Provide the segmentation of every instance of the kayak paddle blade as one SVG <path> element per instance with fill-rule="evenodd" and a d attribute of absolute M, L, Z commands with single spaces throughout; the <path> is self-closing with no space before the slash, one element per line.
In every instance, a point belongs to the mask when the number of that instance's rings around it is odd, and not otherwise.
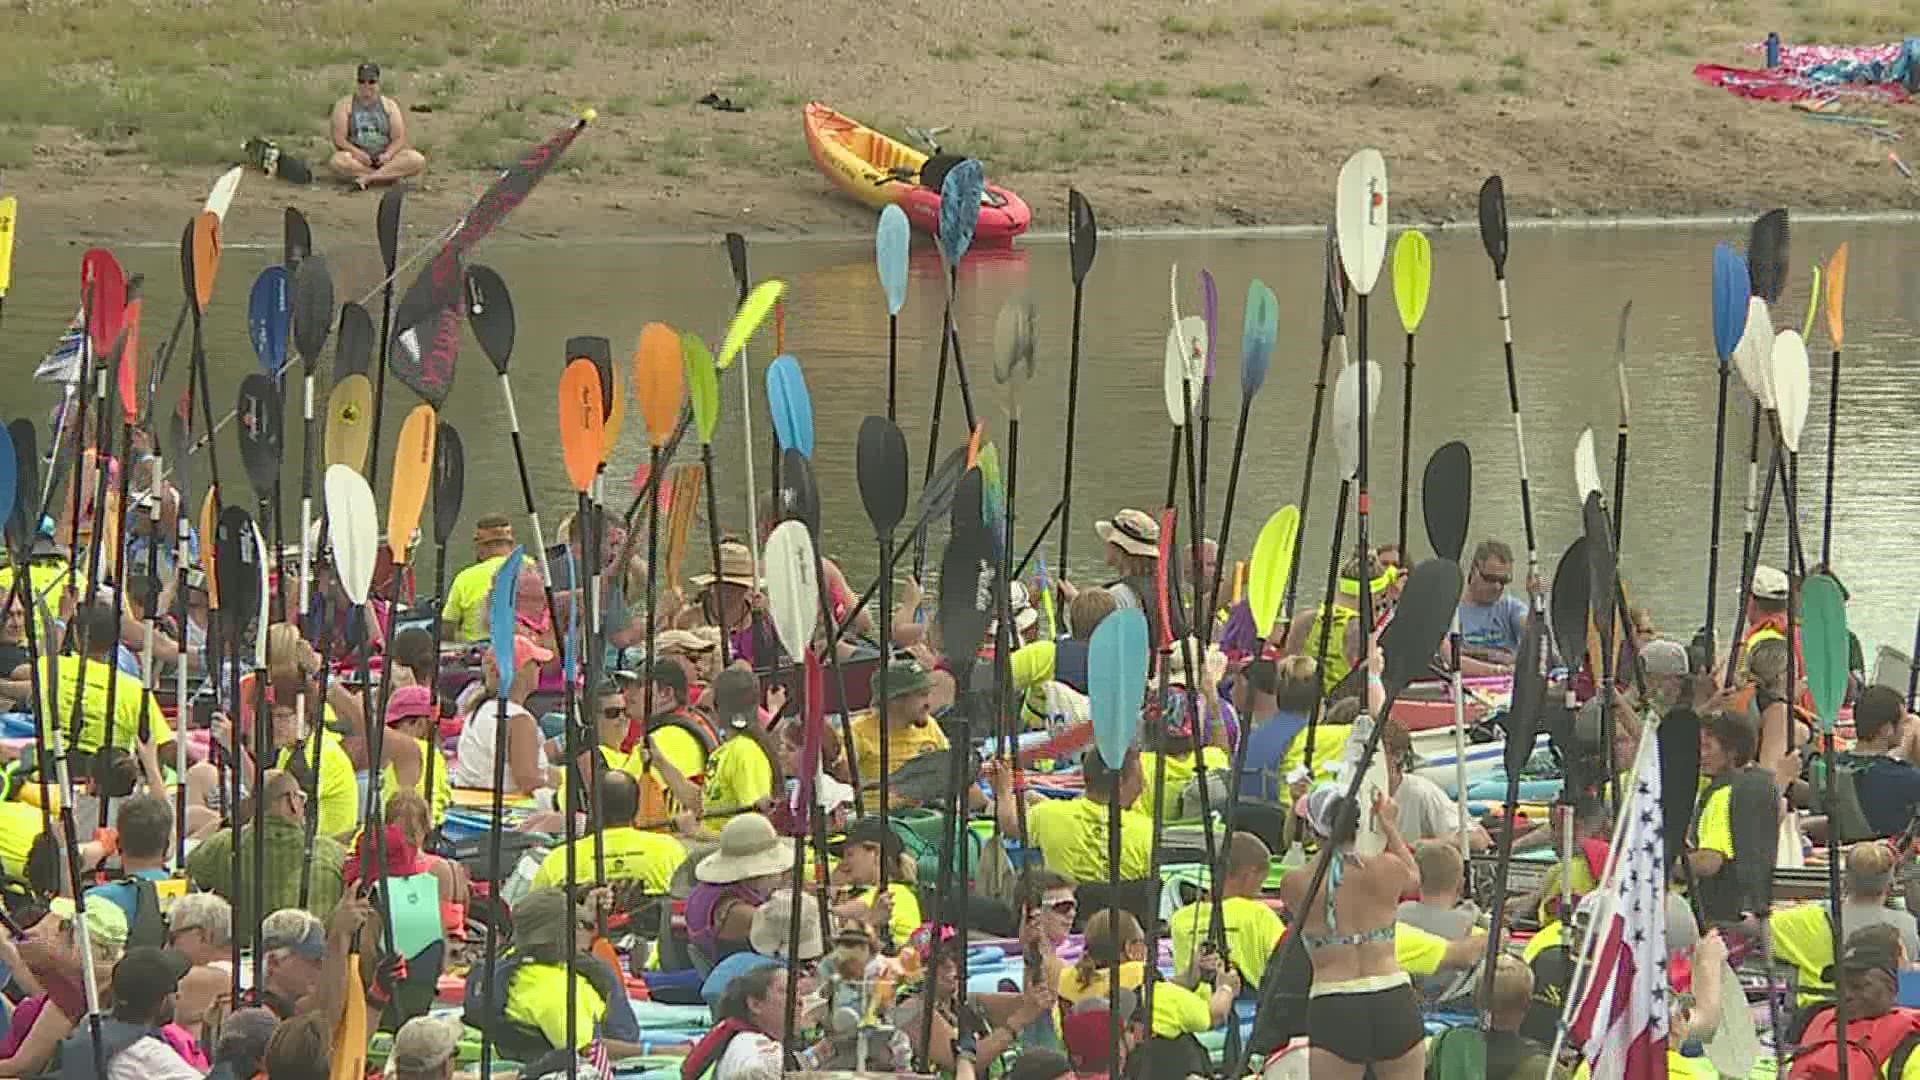
<path fill-rule="evenodd" d="M 1514 791 L 1532 753 L 1546 698 L 1546 683 L 1542 662 L 1544 627 L 1538 611 L 1529 614 L 1515 658 L 1513 687 L 1510 706 L 1505 719 L 1506 737 L 1504 749 L 1504 764 L 1509 791 Z"/>
<path fill-rule="evenodd" d="M 304 215 L 299 209 L 290 206 L 285 208 L 283 219 L 283 265 L 292 269 L 314 251 L 310 225 Z"/>
<path fill-rule="evenodd" d="M 957 266 L 970 248 L 976 231 L 985 184 L 983 165 L 976 159 L 968 158 L 953 166 L 942 181 L 940 206 L 939 237 L 943 256 L 949 269 Z"/>
<path fill-rule="evenodd" d="M 1243 401 L 1251 399 L 1260 390 L 1269 369 L 1278 334 L 1278 311 L 1277 298 L 1272 289 L 1259 279 L 1253 279 L 1248 288 L 1243 329 L 1240 383 Z"/>
<path fill-rule="evenodd" d="M 634 359 L 634 388 L 648 434 L 650 445 L 656 449 L 664 446 L 676 426 L 686 393 L 686 368 L 680 336 L 665 323 L 653 322 L 643 327 Z"/>
<path fill-rule="evenodd" d="M 396 439 L 390 487 L 386 531 L 388 548 L 395 564 L 404 565 L 409 562 L 409 554 L 434 476 L 434 461 L 436 449 L 437 417 L 431 406 L 422 403 L 409 412 Z"/>
<path fill-rule="evenodd" d="M 1394 245 L 1393 256 L 1394 296 L 1403 327 L 1408 335 L 1416 333 L 1425 313 L 1430 291 L 1432 267 L 1430 241 L 1419 229 L 1408 229 L 1399 236 Z"/>
<path fill-rule="evenodd" d="M 877 537 L 891 536 L 904 516 L 907 509 L 908 451 L 903 433 L 894 422 L 882 416 L 870 415 L 863 420 L 857 437 L 856 456 L 857 480 L 863 506 Z"/>
<path fill-rule="evenodd" d="M 1218 334 L 1218 293 L 1216 283 L 1211 272 L 1203 268 L 1200 273 L 1203 297 L 1202 316 L 1206 333 L 1204 377 L 1210 383 L 1214 375 L 1216 346 Z"/>
<path fill-rule="evenodd" d="M 1817 574 L 1807 577 L 1800 590 L 1803 626 L 1802 635 L 1808 683 L 1824 732 L 1832 733 L 1844 700 L 1849 674 L 1850 637 L 1843 593 L 1839 584 L 1830 576 Z"/>
<path fill-rule="evenodd" d="M 304 370 L 311 374 L 319 360 L 333 325 L 334 286 L 326 260 L 309 252 L 291 272 L 291 317 L 294 346 L 303 362 Z"/>
<path fill-rule="evenodd" d="M 244 378 L 239 388 L 236 415 L 239 422 L 239 442 L 243 465 L 257 498 L 265 502 L 272 499 L 282 460 L 283 446 L 283 410 L 278 384 L 272 376 L 254 371 Z"/>
<path fill-rule="evenodd" d="M 1423 473 L 1422 488 L 1422 508 L 1429 541 L 1437 557 L 1458 564 L 1463 556 L 1470 521 L 1472 497 L 1472 464 L 1470 451 L 1465 443 L 1457 440 L 1442 445 L 1431 455 Z"/>
<path fill-rule="evenodd" d="M 1099 623 L 1088 645 L 1089 710 L 1097 751 L 1109 770 L 1118 770 L 1124 762 L 1139 725 L 1139 717 L 1147 679 L 1148 659 L 1148 627 L 1144 611 L 1136 607 L 1117 609 Z"/>
<path fill-rule="evenodd" d="M 559 389 L 559 427 L 565 464 L 570 483 L 577 494 L 586 494 L 601 463 L 602 440 L 605 420 L 601 398 L 601 384 L 599 372 L 591 359 L 581 357 L 570 361 L 563 373 Z"/>
<path fill-rule="evenodd" d="M 264 268 L 256 278 L 250 290 L 248 308 L 248 326 L 252 347 L 260 367 L 269 376 L 276 375 L 285 363 L 291 313 L 289 277 L 286 267 L 275 265 Z"/>
<path fill-rule="evenodd" d="M 788 354 L 777 357 L 768 367 L 766 373 L 766 391 L 777 438 L 782 449 L 796 449 L 810 459 L 814 448 L 814 432 L 813 411 L 809 391 L 798 360 Z"/>
<path fill-rule="evenodd" d="M 1833 348 L 1836 352 L 1841 349 L 1844 341 L 1844 306 L 1849 247 L 1848 243 L 1843 242 L 1829 259 L 1825 275 L 1825 296 L 1826 320 Z"/>
<path fill-rule="evenodd" d="M 804 658 L 818 620 L 819 602 L 814 548 L 806 523 L 789 519 L 774 527 L 763 548 L 766 570 L 768 610 L 779 641 L 790 658 Z"/>
<path fill-rule="evenodd" d="M 1767 301 L 1757 296 L 1749 297 L 1745 325 L 1742 336 L 1734 351 L 1734 366 L 1753 397 L 1759 401 L 1762 408 L 1773 408 L 1773 402 L 1771 382 L 1771 356 L 1775 334 Z"/>
<path fill-rule="evenodd" d="M 687 332 L 680 337 L 686 383 L 698 439 L 702 445 L 710 445 L 718 419 L 718 376 L 713 357 L 703 339 L 695 333 Z"/>
<path fill-rule="evenodd" d="M 1582 501 L 1592 495 L 1600 493 L 1602 489 L 1591 427 L 1585 427 L 1577 439 L 1574 454 L 1574 473 L 1577 493 Z"/>
<path fill-rule="evenodd" d="M 229 504 L 223 508 L 217 519 L 214 544 L 216 573 L 223 606 L 235 624 L 242 624 L 253 615 L 262 595 L 260 586 L 262 554 L 256 542 L 257 533 L 252 518 L 243 507 Z"/>
<path fill-rule="evenodd" d="M 1068 237 L 1069 241 L 1071 277 L 1076 289 L 1081 287 L 1094 261 L 1097 251 L 1098 229 L 1095 215 L 1086 197 L 1076 189 L 1069 188 Z"/>
<path fill-rule="evenodd" d="M 1770 361 L 1769 379 L 1780 424 L 1782 438 L 1789 452 L 1798 453 L 1809 407 L 1810 387 L 1809 357 L 1804 339 L 1798 331 L 1789 329 L 1781 332 L 1774 339 Z"/>
<path fill-rule="evenodd" d="M 505 701 L 514 684 L 517 665 L 514 660 L 517 623 L 515 615 L 519 579 L 527 557 L 525 546 L 516 546 L 495 573 L 489 595 L 490 644 L 499 674 L 497 694 L 500 701 Z"/>
<path fill-rule="evenodd" d="M 464 452 L 463 443 L 456 428 L 444 420 L 439 423 L 434 440 L 435 445 L 433 475 L 431 489 L 433 504 L 433 537 L 436 545 L 443 547 L 449 542 L 459 518 L 464 496 Z"/>
<path fill-rule="evenodd" d="M 1729 363 L 1744 331 L 1748 299 L 1751 294 L 1750 280 L 1746 263 L 1731 244 L 1723 242 L 1714 247 L 1712 271 L 1713 326 L 1716 352 L 1722 366 Z"/>
<path fill-rule="evenodd" d="M 779 499 L 779 514 L 782 518 L 800 521 L 807 526 L 811 535 L 818 535 L 821 525 L 819 497 L 808 459 L 797 450 L 790 448 L 782 452 Z"/>
<path fill-rule="evenodd" d="M 1483 182 L 1478 199 L 1478 214 L 1479 230 L 1483 245 L 1493 265 L 1496 279 L 1504 280 L 1508 249 L 1508 224 L 1503 181 L 1499 175 L 1492 175 Z"/>
<path fill-rule="evenodd" d="M 1581 658 L 1585 656 L 1590 612 L 1590 582 L 1588 542 L 1584 535 L 1574 539 L 1563 552 L 1552 581 L 1549 604 L 1551 626 L 1559 655 L 1571 673 L 1578 670 Z"/>
<path fill-rule="evenodd" d="M 1784 290 L 1789 271 L 1790 237 L 1788 214 L 1784 208 L 1776 208 L 1759 216 L 1751 226 L 1748 253 L 1748 266 L 1753 296 L 1763 299 L 1770 305 L 1777 304 Z"/>
<path fill-rule="evenodd" d="M 1392 618 L 1381 634 L 1380 645 L 1384 658 L 1384 683 L 1388 697 L 1394 697 L 1410 683 L 1426 674 L 1455 616 L 1462 589 L 1462 574 L 1458 564 L 1442 559 L 1430 559 L 1418 565 L 1408 579 Z"/>
<path fill-rule="evenodd" d="M 1384 159 L 1377 149 L 1363 148 L 1347 159 L 1339 172 L 1336 205 L 1336 226 L 1341 262 L 1356 291 L 1362 296 L 1371 295 L 1385 258 L 1388 224 L 1388 177 Z"/>
<path fill-rule="evenodd" d="M 908 259 L 910 244 L 910 227 L 904 211 L 896 204 L 890 204 L 881 211 L 876 232 L 876 261 L 879 276 L 890 315 L 898 315 L 905 303 L 909 277 Z"/>
<path fill-rule="evenodd" d="M 464 280 L 464 298 L 468 322 L 479 345 L 498 373 L 505 374 L 509 367 L 516 329 L 514 310 L 510 295 L 501 276 L 490 267 L 476 264 L 467 268 Z"/>
<path fill-rule="evenodd" d="M 1612 634 L 1617 608 L 1617 560 L 1611 541 L 1610 520 L 1598 491 L 1587 495 L 1583 505 L 1583 520 L 1586 558 L 1589 578 L 1588 594 L 1593 626 L 1598 627 L 1603 645 Z M 1603 672 L 1596 670 L 1589 673 L 1597 680 Z"/>
<path fill-rule="evenodd" d="M 1359 463 L 1360 409 L 1359 364 L 1353 363 L 1343 368 L 1337 378 L 1333 404 L 1334 431 L 1342 479 L 1352 479 L 1357 476 Z M 1382 382 L 1381 370 L 1378 362 L 1368 361 L 1365 366 L 1368 379 L 1366 410 L 1369 426 L 1376 410 Z"/>
<path fill-rule="evenodd" d="M 1330 225 L 1326 231 L 1324 257 L 1323 314 L 1321 342 L 1324 351 L 1334 338 L 1345 334 L 1345 276 L 1340 264 L 1335 228 Z"/>
<path fill-rule="evenodd" d="M 345 465 L 333 465 L 327 469 L 324 478 L 324 499 L 328 525 L 328 535 L 335 568 L 343 590 L 355 606 L 366 604 L 377 559 L 378 527 L 377 510 L 371 490 L 360 473 Z M 512 627 L 514 623 L 510 614 L 504 625 Z"/>
<path fill-rule="evenodd" d="M 1262 642 L 1270 638 L 1281 606 L 1286 583 L 1296 557 L 1300 523 L 1298 506 L 1288 505 L 1275 512 L 1263 526 L 1256 540 L 1247 582 L 1249 608 Z"/>
<path fill-rule="evenodd" d="M 1026 386 L 1034 371 L 1037 334 L 1035 308 L 1030 298 L 1020 297 L 1008 301 L 1002 308 L 996 320 L 995 334 L 994 375 L 996 382 L 1003 388 L 1008 414 L 1013 420 L 1019 418 Z"/>
<path fill-rule="evenodd" d="M 716 367 L 723 371 L 730 368 L 735 358 L 751 339 L 773 309 L 785 290 L 786 283 L 777 279 L 761 282 L 740 304 L 731 322 L 716 360 Z M 740 266 L 744 274 L 744 260 Z M 736 234 L 729 234 L 729 241 Z"/>

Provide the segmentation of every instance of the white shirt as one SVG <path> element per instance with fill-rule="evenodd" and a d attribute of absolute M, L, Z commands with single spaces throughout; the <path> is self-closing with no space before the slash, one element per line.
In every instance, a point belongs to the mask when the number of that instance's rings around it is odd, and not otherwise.
<path fill-rule="evenodd" d="M 1437 784 L 1423 776 L 1406 774 L 1394 795 L 1399 809 L 1398 825 L 1403 836 L 1409 843 L 1418 843 L 1421 839 L 1457 837 L 1460 827 L 1458 807 Z"/>
<path fill-rule="evenodd" d="M 112 1058 L 106 1071 L 108 1080 L 203 1080 L 203 1074 L 181 1057 L 170 1045 L 150 1035 L 141 1038 Z"/>
<path fill-rule="evenodd" d="M 482 701 L 466 718 L 457 745 L 457 758 L 448 770 L 450 783 L 456 787 L 492 790 L 495 760 L 496 726 L 499 716 L 498 698 Z M 509 726 L 518 716 L 532 718 L 527 709 L 508 701 L 506 711 Z M 549 767 L 544 738 L 537 743 L 538 764 L 543 778 Z"/>
<path fill-rule="evenodd" d="M 766 1035 L 755 1032 L 739 1032 L 729 1043 L 716 1068 L 715 1080 L 778 1080 L 783 1071 L 782 1053 L 780 1044 Z M 124 1080 L 118 1076 L 109 1080 Z"/>

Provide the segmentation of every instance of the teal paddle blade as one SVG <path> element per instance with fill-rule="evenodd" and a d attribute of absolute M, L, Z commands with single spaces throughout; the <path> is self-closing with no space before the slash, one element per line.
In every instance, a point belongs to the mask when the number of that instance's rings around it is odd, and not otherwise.
<path fill-rule="evenodd" d="M 985 186 L 983 166 L 978 160 L 969 158 L 954 166 L 947 174 L 942 183 L 939 237 L 944 257 L 949 268 L 957 266 L 972 244 L 980 212 L 980 202 Z"/>
<path fill-rule="evenodd" d="M 490 610 L 491 644 L 500 672 L 498 696 L 504 700 L 512 687 L 516 666 L 513 660 L 516 628 L 515 607 L 517 584 L 526 556 L 525 546 L 517 546 L 496 572 L 490 595 Z"/>
<path fill-rule="evenodd" d="M 1831 732 L 1836 722 L 1848 679 L 1849 633 L 1843 595 L 1839 584 L 1825 574 L 1808 577 L 1801 589 L 1802 641 L 1808 682 L 1824 731 Z"/>
<path fill-rule="evenodd" d="M 782 354 L 771 363 L 766 372 L 766 389 L 777 438 L 782 449 L 795 449 L 810 459 L 814 449 L 814 422 L 810 394 L 798 360 L 789 354 Z"/>
<path fill-rule="evenodd" d="M 909 272 L 910 227 L 905 213 L 899 206 L 890 204 L 881 211 L 876 233 L 876 257 L 878 271 L 890 315 L 898 315 L 906 300 Z"/>
<path fill-rule="evenodd" d="M 1144 612 L 1138 608 L 1122 608 L 1102 620 L 1089 643 L 1088 666 L 1089 706 L 1097 750 L 1109 769 L 1120 769 L 1137 729 L 1146 684 L 1148 664 L 1148 626 Z"/>

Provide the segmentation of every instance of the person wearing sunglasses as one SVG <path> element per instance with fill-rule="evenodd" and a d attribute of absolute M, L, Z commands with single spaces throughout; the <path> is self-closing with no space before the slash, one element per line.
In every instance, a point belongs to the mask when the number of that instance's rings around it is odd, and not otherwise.
<path fill-rule="evenodd" d="M 1458 607 L 1462 654 L 1462 671 L 1467 675 L 1509 674 L 1524 631 L 1528 610 L 1526 602 L 1506 594 L 1515 572 L 1511 546 L 1501 541 L 1488 539 L 1481 542 L 1475 550 L 1463 596 Z"/>
<path fill-rule="evenodd" d="M 359 189 L 387 185 L 421 174 L 427 165 L 424 155 L 411 145 L 404 111 L 394 99 L 382 94 L 381 69 L 377 63 L 367 62 L 358 65 L 355 91 L 336 102 L 331 117 L 331 139 L 335 150 L 329 164 L 337 178 Z"/>

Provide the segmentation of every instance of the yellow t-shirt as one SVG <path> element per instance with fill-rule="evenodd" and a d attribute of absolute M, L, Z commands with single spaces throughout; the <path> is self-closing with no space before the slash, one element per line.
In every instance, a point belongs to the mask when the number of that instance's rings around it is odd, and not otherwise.
<path fill-rule="evenodd" d="M 689 782 L 698 782 L 705 772 L 708 764 L 707 744 L 696 734 L 684 727 L 669 723 L 657 728 L 650 737 L 653 745 Z M 653 820 L 671 817 L 687 809 L 669 794 L 658 769 L 653 767 L 642 768 L 642 743 L 630 754 L 626 770 L 640 780 L 642 791 L 641 815 L 644 820 Z"/>
<path fill-rule="evenodd" d="M 1196 992 L 1162 978 L 1153 989 L 1153 1035 L 1170 1038 L 1207 1032 L 1213 1028 L 1209 999 L 1212 991 L 1204 982 Z M 1105 997 L 1111 988 L 1111 975 L 1108 969 L 1097 969 L 1088 980 L 1082 982 L 1078 966 L 1068 966 L 1062 970 L 1057 990 L 1060 1000 L 1071 1006 L 1090 996 Z M 1140 961 L 1129 961 L 1120 965 L 1121 989 L 1138 990 L 1144 977 L 1144 964 Z"/>
<path fill-rule="evenodd" d="M 889 767 L 896 769 L 913 759 L 929 752 L 948 749 L 949 741 L 939 724 L 930 720 L 924 724 L 889 731 Z M 855 716 L 852 721 L 852 731 L 857 767 L 862 781 L 877 781 L 880 777 L 880 721 L 875 711 L 868 710 Z M 878 788 L 862 793 L 866 808 L 878 810 Z"/>
<path fill-rule="evenodd" d="M 1173 821 L 1180 815 L 1180 796 L 1197 772 L 1192 752 L 1165 755 L 1165 790 L 1155 788 L 1160 769 L 1158 762 L 1162 755 L 1154 752 L 1141 752 L 1140 757 L 1144 781 L 1142 793 L 1132 807 L 1134 811 L 1151 817 L 1156 799 L 1162 804 L 1163 821 Z M 1206 745 L 1203 749 L 1203 757 L 1209 772 L 1223 774 L 1231 769 L 1231 762 L 1223 749 Z"/>
<path fill-rule="evenodd" d="M 1695 846 L 1699 850 L 1720 852 L 1729 862 L 1735 856 L 1731 825 L 1731 785 L 1724 785 L 1708 796 L 1698 815 L 1697 842 Z"/>
<path fill-rule="evenodd" d="M 1798 1002 L 1803 1005 L 1831 996 L 1833 984 L 1823 977 L 1824 970 L 1833 963 L 1832 931 L 1827 908 L 1819 903 L 1807 903 L 1774 912 L 1769 917 L 1775 959 L 1794 965 L 1798 970 Z"/>
<path fill-rule="evenodd" d="M 496 574 L 506 560 L 506 556 L 495 556 L 480 561 L 461 570 L 450 584 L 441 617 L 456 628 L 456 639 L 463 641 L 483 641 L 489 637 L 489 602 Z"/>
<path fill-rule="evenodd" d="M 1572 892 L 1576 901 L 1598 886 L 1597 882 L 1585 857 L 1577 855 L 1570 860 L 1562 859 L 1549 870 L 1542 886 L 1540 902 L 1537 909 L 1538 920 L 1543 927 L 1558 920 L 1549 910 L 1556 907 L 1562 894 L 1561 880 L 1569 864 L 1572 869 Z"/>
<path fill-rule="evenodd" d="M 318 832 L 336 838 L 351 835 L 359 829 L 359 786 L 353 762 L 343 747 L 341 736 L 331 730 L 322 730 L 318 792 L 319 799 Z M 288 769 L 296 752 L 307 767 L 311 766 L 313 746 L 311 737 L 297 747 L 283 747 L 275 764 L 275 768 Z M 333 722 L 332 711 L 328 706 L 325 719 L 328 724 Z"/>
<path fill-rule="evenodd" d="M 613 827 L 600 834 L 583 836 L 575 841 L 576 885 L 591 885 L 595 879 L 596 847 L 605 851 L 606 874 L 609 881 L 638 881 L 649 894 L 665 895 L 669 890 L 673 876 L 686 857 L 686 850 L 679 840 L 666 834 L 639 830 L 632 827 Z M 566 847 L 550 852 L 535 874 L 533 887 L 559 887 L 566 883 Z"/>
<path fill-rule="evenodd" d="M 1688 1057 L 1669 1047 L 1667 1054 L 1667 1074 L 1670 1080 L 1718 1080 L 1719 1074 L 1706 1057 Z M 1915 1080 L 1920 1077 L 1920 1071 L 1915 1071 L 1914 1060 L 1920 1060 L 1920 1055 L 1915 1055 L 1904 1070 L 1902 1080 Z M 1589 1080 L 1590 1074 L 1588 1063 L 1582 1061 L 1573 1073 L 1573 1080 Z"/>
<path fill-rule="evenodd" d="M 36 597 L 30 608 L 39 647 L 44 650 L 51 638 L 47 621 L 41 617 L 41 608 L 58 618 L 67 593 L 68 562 L 63 558 L 43 562 L 35 561 L 29 565 L 28 579 Z M 11 596 L 15 579 L 15 570 L 12 565 L 0 566 L 0 595 Z M 80 597 L 91 595 L 85 583 L 85 574 L 78 575 Z"/>
<path fill-rule="evenodd" d="M 1313 778 L 1316 783 L 1336 779 L 1335 768 L 1339 763 L 1352 729 L 1350 725 L 1337 725 L 1321 724 L 1313 731 L 1314 763 Z M 1283 777 L 1291 774 L 1295 769 L 1304 767 L 1309 728 L 1303 727 L 1290 742 L 1282 762 L 1281 773 Z"/>
<path fill-rule="evenodd" d="M 131 752 L 137 746 L 139 725 L 146 698 L 142 683 L 106 662 L 68 655 L 42 657 L 39 707 L 43 716 L 58 719 L 62 736 L 71 735 L 76 691 L 84 677 L 83 722 L 80 733 L 69 749 L 81 752 L 94 752 L 101 748 L 107 738 L 107 699 L 109 682 L 115 683 L 113 745 Z M 174 734 L 157 705 L 146 707 L 154 746 L 159 749 L 173 742 Z M 51 686 L 55 695 L 50 712 L 46 696 Z M 58 667 L 57 688 L 52 672 Z"/>
<path fill-rule="evenodd" d="M 1408 924 L 1396 922 L 1394 939 L 1396 960 L 1409 975 L 1422 978 L 1439 972 L 1449 945 L 1448 940 Z"/>
<path fill-rule="evenodd" d="M 507 990 L 505 1010 L 506 1019 L 538 1029 L 552 1046 L 559 1049 L 567 1043 L 566 968 L 558 964 L 529 963 L 516 972 Z M 605 1001 L 584 976 L 575 975 L 577 986 L 574 1014 L 576 1019 L 575 1049 L 584 1050 L 592 1043 L 597 1027 L 607 1010 Z"/>
<path fill-rule="evenodd" d="M 1032 844 L 1041 850 L 1046 866 L 1077 882 L 1103 882 L 1109 880 L 1109 807 L 1082 797 L 1063 800 L 1043 800 L 1027 808 L 1027 831 Z M 1152 841 L 1151 820 L 1130 811 L 1121 813 L 1121 880 L 1134 881 L 1146 879 L 1150 872 Z"/>
<path fill-rule="evenodd" d="M 0 869 L 16 877 L 24 878 L 26 859 L 33 843 L 43 830 L 42 809 L 30 804 L 16 801 L 2 801 L 0 805 Z"/>
<path fill-rule="evenodd" d="M 1565 939 L 1564 924 L 1557 920 L 1544 926 L 1523 946 L 1522 961 L 1530 965 L 1537 956 L 1549 948 L 1562 944 Z"/>
<path fill-rule="evenodd" d="M 434 789 L 430 800 L 431 818 L 435 827 L 443 824 L 452 801 L 452 791 L 444 756 L 426 740 L 416 738 L 412 740 L 421 752 L 422 772 L 411 789 L 425 797 L 426 763 L 431 759 Z M 382 779 L 383 789 L 389 796 L 401 788 L 393 764 L 389 764 L 383 768 Z"/>
<path fill-rule="evenodd" d="M 1257 989 L 1277 943 L 1284 932 L 1284 924 L 1275 910 L 1256 898 L 1226 897 L 1221 904 L 1228 957 L 1250 989 Z M 1191 965 L 1198 943 L 1206 939 L 1211 927 L 1212 903 L 1204 900 L 1175 911 L 1171 919 L 1171 929 L 1174 970 L 1183 973 Z"/>
<path fill-rule="evenodd" d="M 1010 674 L 1014 687 L 1023 694 L 1022 726 L 1029 730 L 1043 730 L 1048 722 L 1047 685 L 1055 680 L 1057 648 L 1054 640 L 1041 640 L 1023 646 L 1014 651 L 1010 658 Z"/>
<path fill-rule="evenodd" d="M 913 888 L 901 882 L 889 882 L 888 891 L 893 899 L 893 907 L 889 925 L 891 940 L 896 943 L 905 943 L 923 924 L 921 909 Z M 855 891 L 854 897 L 870 905 L 878 891 L 877 887 L 869 887 Z"/>
<path fill-rule="evenodd" d="M 762 747 L 750 737 L 737 735 L 722 744 L 707 761 L 704 801 L 709 811 L 708 822 L 721 822 L 773 795 L 774 775 L 772 765 Z M 723 812 L 710 812 L 717 807 Z"/>

